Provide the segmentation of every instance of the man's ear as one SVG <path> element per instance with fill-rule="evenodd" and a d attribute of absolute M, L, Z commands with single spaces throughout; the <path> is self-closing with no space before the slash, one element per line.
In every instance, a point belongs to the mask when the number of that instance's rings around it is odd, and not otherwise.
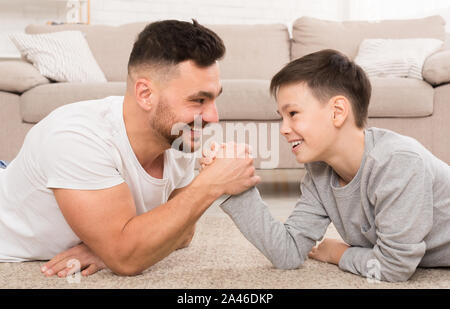
<path fill-rule="evenodd" d="M 150 111 L 154 104 L 153 93 L 153 85 L 151 81 L 147 79 L 143 78 L 140 78 L 135 81 L 135 94 L 136 100 L 139 106 L 143 109 L 147 111 Z"/>
<path fill-rule="evenodd" d="M 336 96 L 330 99 L 330 100 L 332 111 L 332 120 L 335 127 L 340 128 L 344 124 L 346 120 L 349 116 L 351 112 L 351 104 L 347 98 L 343 96 Z"/>

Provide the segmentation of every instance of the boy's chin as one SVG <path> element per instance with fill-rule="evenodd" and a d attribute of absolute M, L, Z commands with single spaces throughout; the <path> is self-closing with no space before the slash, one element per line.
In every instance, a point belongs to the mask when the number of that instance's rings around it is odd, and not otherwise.
<path fill-rule="evenodd" d="M 296 157 L 296 161 L 301 164 L 309 163 L 314 162 L 316 162 L 315 158 L 305 157 L 307 156 L 302 156 L 297 154 Z"/>

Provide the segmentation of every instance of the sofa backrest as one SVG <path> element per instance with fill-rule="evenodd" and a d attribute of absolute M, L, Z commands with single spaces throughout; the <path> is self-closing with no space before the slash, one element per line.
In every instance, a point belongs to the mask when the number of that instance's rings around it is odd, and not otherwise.
<path fill-rule="evenodd" d="M 221 75 L 223 79 L 269 79 L 280 70 L 280 68 L 290 61 L 290 47 L 291 43 L 287 26 L 280 24 L 271 24 L 267 25 L 208 25 L 208 27 L 217 33 L 223 40 L 227 49 L 226 54 L 221 66 Z"/>
<path fill-rule="evenodd" d="M 358 52 L 359 46 L 363 39 L 372 38 L 398 39 L 409 38 L 433 38 L 445 41 L 446 37 L 445 32 L 445 20 L 440 16 L 436 15 L 419 19 L 399 20 L 386 20 L 378 22 L 362 21 L 347 21 L 341 22 L 329 21 L 308 17 L 302 17 L 296 20 L 293 25 L 293 39 L 291 53 L 291 59 L 297 59 L 310 53 L 329 48 L 337 50 L 348 56 L 350 59 L 354 59 Z"/>
<path fill-rule="evenodd" d="M 227 49 L 225 57 L 221 62 L 221 78 L 226 79 L 269 79 L 285 64 L 290 61 L 290 40 L 287 26 L 280 24 L 270 25 L 205 25 L 216 32 L 223 40 Z M 30 25 L 26 27 L 25 32 L 31 34 L 54 32 L 58 31 L 77 30 L 83 32 L 91 50 L 100 67 L 103 71 L 108 81 L 125 81 L 127 74 L 127 64 L 134 42 L 147 23 L 132 23 L 119 26 L 69 24 L 65 25 Z"/>

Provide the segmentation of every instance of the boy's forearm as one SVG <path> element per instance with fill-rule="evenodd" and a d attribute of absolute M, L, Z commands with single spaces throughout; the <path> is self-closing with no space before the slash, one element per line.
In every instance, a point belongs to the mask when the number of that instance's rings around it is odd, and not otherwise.
<path fill-rule="evenodd" d="M 224 212 L 228 214 L 244 236 L 269 259 L 276 268 L 287 269 L 291 269 L 299 267 L 305 260 L 310 249 L 313 245 L 313 241 L 308 241 L 306 237 L 299 248 L 284 224 L 273 217 L 270 212 L 267 206 L 262 200 L 257 189 L 253 188 L 237 196 L 234 196 L 222 203 L 220 206 Z"/>
<path fill-rule="evenodd" d="M 120 263 L 126 268 L 125 274 L 137 274 L 153 265 L 183 245 L 190 234 L 196 222 L 208 207 L 221 195 L 220 191 L 205 187 L 199 186 L 195 181 L 166 203 L 146 213 L 135 217 L 128 222 L 123 229 L 121 236 L 119 248 L 121 259 Z"/>

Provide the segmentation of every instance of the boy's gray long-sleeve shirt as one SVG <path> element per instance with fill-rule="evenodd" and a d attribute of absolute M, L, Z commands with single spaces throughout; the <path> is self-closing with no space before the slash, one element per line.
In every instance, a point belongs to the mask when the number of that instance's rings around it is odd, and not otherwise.
<path fill-rule="evenodd" d="M 267 206 L 262 200 L 257 189 L 253 188 L 239 195 L 230 197 L 221 204 L 222 209 L 228 214 L 247 239 L 253 244 L 278 268 L 290 269 L 299 267 L 304 261 L 314 245 L 323 238 L 328 226 L 332 221 L 344 241 L 351 246 L 343 255 L 339 263 L 341 269 L 368 277 L 388 281 L 405 281 L 413 274 L 418 266 L 427 267 L 450 266 L 450 166 L 435 157 L 419 143 L 413 139 L 384 129 L 371 128 L 365 130 L 365 149 L 361 165 L 356 175 L 349 184 L 341 187 L 338 182 L 338 177 L 331 167 L 323 162 L 317 162 L 305 164 L 307 172 L 301 184 L 301 196 L 292 213 L 284 224 L 274 219 Z"/>

